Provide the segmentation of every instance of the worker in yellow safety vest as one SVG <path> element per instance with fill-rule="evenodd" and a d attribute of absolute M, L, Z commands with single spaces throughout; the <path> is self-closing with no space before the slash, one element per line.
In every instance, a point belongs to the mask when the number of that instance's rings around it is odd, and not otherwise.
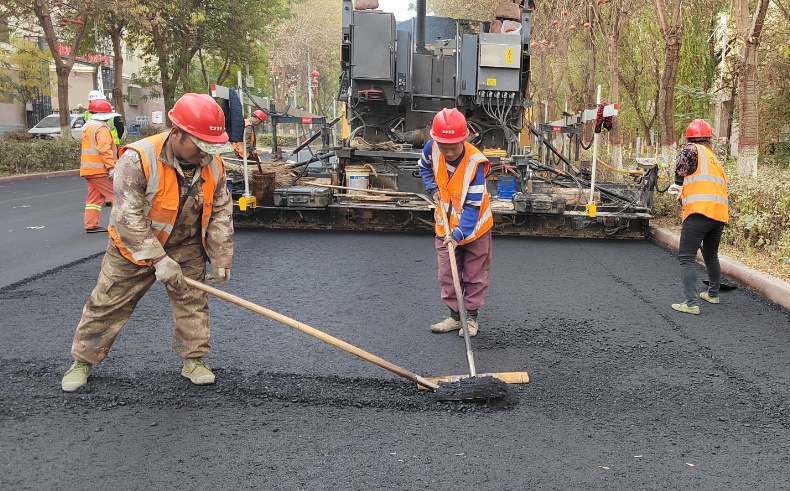
<path fill-rule="evenodd" d="M 132 314 L 138 302 L 157 280 L 164 282 L 169 298 L 175 327 L 171 346 L 184 362 L 180 373 L 196 385 L 213 384 L 216 377 L 203 358 L 211 351 L 207 293 L 187 286 L 185 277 L 200 282 L 209 279 L 219 286 L 228 283 L 233 253 L 233 202 L 227 187 L 223 163 L 218 154 L 230 151 L 222 108 L 207 94 L 187 93 L 178 100 L 168 114 L 173 126 L 171 130 L 140 140 L 122 148 L 116 167 L 115 198 L 108 229 L 110 238 L 97 283 L 86 305 L 74 335 L 71 351 L 75 361 L 62 378 L 62 390 L 71 392 L 86 384 L 93 367 L 106 358 L 117 336 Z M 206 259 L 211 263 L 211 273 L 206 275 Z"/>
<path fill-rule="evenodd" d="M 109 120 L 107 122 L 116 147 L 120 147 L 120 141 L 124 133 L 124 126 L 121 115 L 116 113 L 116 116 Z M 89 109 L 84 112 L 84 121 L 87 123 L 91 117 L 90 103 L 95 100 L 107 100 L 103 93 L 97 90 L 93 90 L 88 93 Z"/>
<path fill-rule="evenodd" d="M 453 243 L 463 295 L 462 301 L 467 312 L 467 325 L 470 336 L 476 336 L 478 329 L 478 310 L 484 305 L 485 295 L 488 289 L 492 255 L 492 234 L 493 218 L 485 178 L 490 168 L 489 160 L 474 146 L 465 140 L 469 134 L 466 118 L 455 108 L 441 110 L 434 118 L 430 133 L 431 138 L 424 147 L 419 164 L 421 175 L 427 191 L 433 198 L 437 207 L 443 207 L 443 213 L 435 212 L 435 248 L 437 252 L 439 270 L 438 274 L 441 291 L 441 299 L 451 311 L 444 320 L 430 326 L 430 330 L 435 333 L 457 331 L 463 336 L 460 319 L 459 305 L 454 286 L 448 244 Z"/>
<path fill-rule="evenodd" d="M 107 202 L 112 204 L 113 198 L 113 187 L 112 178 L 116 162 L 117 149 L 113 139 L 107 122 L 117 116 L 108 101 L 101 99 L 96 99 L 89 104 L 90 118 L 83 127 L 82 132 L 80 176 L 85 178 L 88 186 L 84 216 L 84 229 L 89 233 L 104 232 L 108 231 L 99 225 L 102 207 Z"/>
<path fill-rule="evenodd" d="M 718 250 L 724 227 L 728 221 L 728 202 L 727 179 L 723 168 L 711 147 L 712 129 L 711 125 L 703 119 L 696 119 L 689 124 L 686 131 L 687 143 L 681 151 L 675 168 L 675 183 L 668 189 L 668 193 L 679 198 L 682 208 L 682 224 L 679 248 L 679 260 L 681 268 L 683 286 L 686 299 L 681 303 L 671 304 L 674 310 L 691 314 L 699 314 L 700 310 L 697 299 L 700 298 L 711 304 L 718 304 L 721 274 Z M 697 267 L 695 261 L 697 252 L 700 247 L 709 278 L 707 291 L 697 294 Z"/>

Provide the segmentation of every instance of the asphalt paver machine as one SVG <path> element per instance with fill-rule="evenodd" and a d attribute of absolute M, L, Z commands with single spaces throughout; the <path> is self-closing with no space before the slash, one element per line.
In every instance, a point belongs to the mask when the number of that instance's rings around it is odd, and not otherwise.
<path fill-rule="evenodd" d="M 342 1 L 341 74 L 338 99 L 345 107 L 343 136 L 334 147 L 327 145 L 327 138 L 292 183 L 276 188 L 274 204 L 260 205 L 237 212 L 237 226 L 352 230 L 433 231 L 433 205 L 426 196 L 417 165 L 435 114 L 443 108 L 455 107 L 466 116 L 470 133 L 469 141 L 487 155 L 492 164 L 486 184 L 491 194 L 496 234 L 587 237 L 646 238 L 658 170 L 655 164 L 646 163 L 623 179 L 596 180 L 595 164 L 578 160 L 582 126 L 596 116 L 617 116 L 616 104 L 565 115 L 563 120 L 547 124 L 530 124 L 532 102 L 529 96 L 533 3 L 504 2 L 484 21 L 425 16 L 425 0 L 416 1 L 417 15 L 413 20 L 397 23 L 393 14 L 376 9 L 378 2 L 358 2 L 357 9 L 351 0 Z M 567 152 L 556 146 L 557 136 L 570 142 Z M 307 161 L 293 155 L 288 164 L 297 167 Z"/>

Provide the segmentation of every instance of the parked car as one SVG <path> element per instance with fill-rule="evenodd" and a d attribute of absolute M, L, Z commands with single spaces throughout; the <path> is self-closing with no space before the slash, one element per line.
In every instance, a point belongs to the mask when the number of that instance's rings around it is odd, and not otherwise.
<path fill-rule="evenodd" d="M 60 115 L 57 113 L 53 113 L 44 118 L 32 128 L 27 131 L 32 137 L 46 138 L 59 138 L 61 133 L 60 122 Z M 85 122 L 83 114 L 70 114 L 70 121 L 71 134 L 74 139 L 81 140 L 82 136 L 82 128 Z"/>

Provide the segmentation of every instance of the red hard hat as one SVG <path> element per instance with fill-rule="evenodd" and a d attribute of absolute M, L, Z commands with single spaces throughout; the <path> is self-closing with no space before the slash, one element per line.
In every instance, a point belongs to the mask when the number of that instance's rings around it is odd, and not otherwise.
<path fill-rule="evenodd" d="M 113 111 L 112 107 L 109 101 L 102 99 L 95 99 L 90 101 L 88 107 L 88 111 L 92 113 L 112 113 Z"/>
<path fill-rule="evenodd" d="M 688 125 L 686 132 L 686 138 L 712 138 L 712 127 L 706 120 L 702 119 L 696 119 Z"/>
<path fill-rule="evenodd" d="M 263 122 L 264 121 L 266 121 L 267 117 L 266 113 L 261 110 L 257 110 L 253 112 L 253 116 L 257 117 L 257 118 Z"/>
<path fill-rule="evenodd" d="M 213 143 L 224 143 L 230 140 L 225 130 L 225 117 L 222 109 L 209 94 L 186 93 L 176 102 L 173 108 L 169 111 L 168 116 L 175 126 L 203 141 Z"/>
<path fill-rule="evenodd" d="M 445 108 L 438 112 L 434 118 L 430 134 L 433 140 L 439 143 L 450 143 L 448 144 L 463 142 L 469 135 L 466 119 L 463 114 L 456 109 Z"/>

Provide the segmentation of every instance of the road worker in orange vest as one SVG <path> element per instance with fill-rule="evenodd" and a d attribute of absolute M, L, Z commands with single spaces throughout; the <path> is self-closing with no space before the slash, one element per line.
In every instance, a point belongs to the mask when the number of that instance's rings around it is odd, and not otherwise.
<path fill-rule="evenodd" d="M 674 310 L 691 314 L 699 314 L 698 297 L 712 304 L 718 304 L 721 275 L 718 251 L 723 230 L 728 221 L 728 200 L 727 179 L 723 168 L 711 147 L 712 129 L 710 124 L 703 119 L 696 119 L 689 124 L 686 131 L 686 137 L 688 142 L 680 152 L 675 170 L 675 183 L 668 189 L 668 193 L 678 197 L 682 206 L 682 224 L 679 248 L 679 260 L 681 267 L 682 279 L 686 300 L 681 303 L 671 304 Z M 695 261 L 697 251 L 700 247 L 709 278 L 707 291 L 697 294 L 697 267 Z"/>
<path fill-rule="evenodd" d="M 164 282 L 170 301 L 175 328 L 171 346 L 183 360 L 182 375 L 197 385 L 214 384 L 215 376 L 203 358 L 211 351 L 207 293 L 185 287 L 185 277 L 198 281 L 209 279 L 219 286 L 229 281 L 233 249 L 232 199 L 228 191 L 223 163 L 218 154 L 231 151 L 226 131 L 223 111 L 213 98 L 205 94 L 187 93 L 178 100 L 168 114 L 173 126 L 171 130 L 138 141 L 121 148 L 114 180 L 115 200 L 108 229 L 111 238 L 102 263 L 98 281 L 84 309 L 73 339 L 72 351 L 74 362 L 62 379 L 62 390 L 71 392 L 84 385 L 94 366 L 106 358 L 119 332 L 132 314 L 136 305 L 156 280 Z M 211 273 L 206 276 L 206 257 L 211 264 Z"/>
<path fill-rule="evenodd" d="M 84 217 L 84 227 L 87 233 L 105 232 L 108 230 L 99 226 L 102 207 L 106 202 L 112 203 L 113 197 L 113 190 L 112 177 L 116 163 L 117 148 L 107 122 L 118 116 L 107 100 L 97 99 L 90 102 L 89 109 L 92 117 L 83 125 L 80 176 L 86 178 L 88 189 Z"/>
<path fill-rule="evenodd" d="M 445 214 L 435 213 L 435 247 L 438 259 L 438 276 L 441 289 L 441 298 L 450 311 L 445 319 L 429 327 L 435 333 L 457 331 L 462 336 L 459 308 L 454 287 L 448 245 L 451 241 L 454 246 L 464 305 L 467 312 L 467 324 L 470 337 L 478 333 L 478 310 L 484 305 L 485 295 L 489 286 L 492 252 L 492 233 L 493 219 L 485 178 L 490 168 L 489 160 L 474 146 L 465 140 L 469 134 L 466 119 L 457 109 L 442 109 L 434 118 L 430 133 L 431 138 L 424 147 L 419 164 L 421 175 L 427 191 L 433 198 L 437 207 L 442 206 Z M 445 222 L 444 217 L 448 217 L 449 223 Z"/>
<path fill-rule="evenodd" d="M 245 119 L 244 139 L 246 142 L 247 159 L 254 162 L 261 162 L 257 151 L 255 130 L 257 126 L 266 121 L 267 117 L 266 113 L 259 109 L 253 112 L 252 116 L 248 119 Z M 236 153 L 239 158 L 243 158 L 244 148 L 244 142 L 233 142 L 231 144 Z"/>

